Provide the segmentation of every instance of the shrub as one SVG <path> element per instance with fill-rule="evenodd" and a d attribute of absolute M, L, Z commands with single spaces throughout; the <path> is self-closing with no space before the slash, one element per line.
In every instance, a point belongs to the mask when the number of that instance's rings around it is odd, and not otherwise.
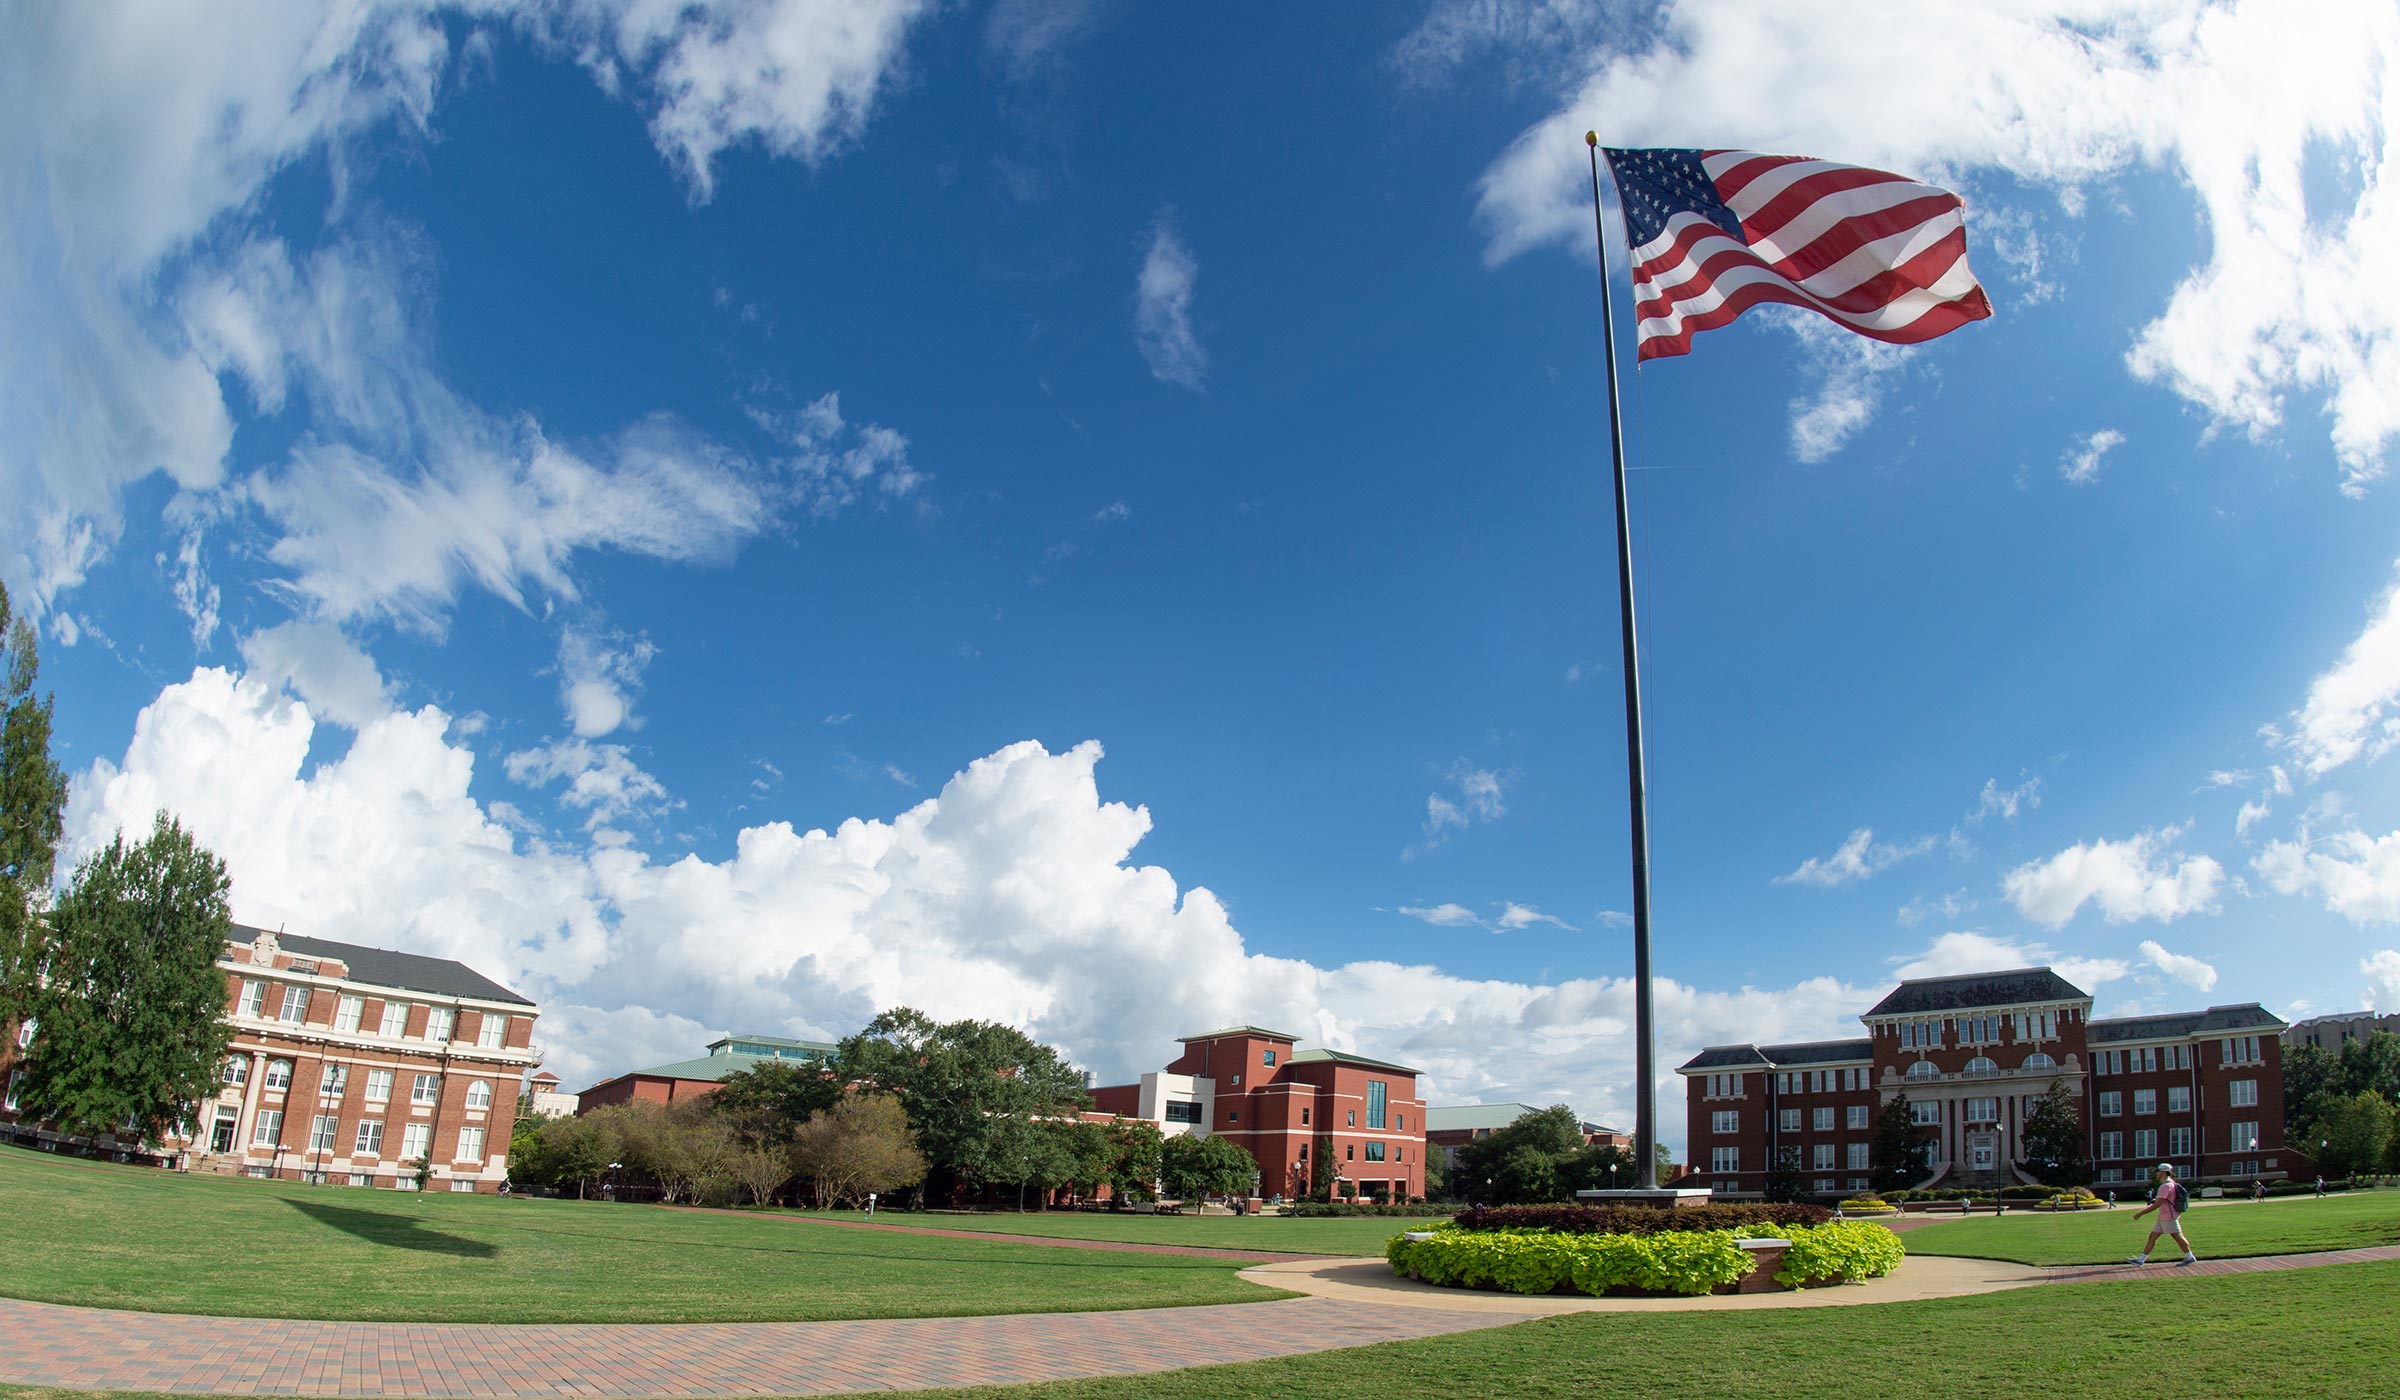
<path fill-rule="evenodd" d="M 1453 1228 L 1468 1231 L 1508 1231 L 1545 1230 L 1575 1234 L 1649 1234 L 1741 1229 L 1754 1226 L 1782 1228 L 1820 1224 L 1832 1219 L 1829 1209 L 1812 1205 L 1726 1202 L 1674 1208 L 1611 1206 L 1504 1206 L 1467 1210 L 1454 1217 Z"/>
<path fill-rule="evenodd" d="M 1749 1269 L 1749 1257 L 1730 1230 L 1660 1232 L 1646 1235 L 1445 1229 L 1420 1242 L 1398 1236 L 1387 1247 L 1387 1257 L 1395 1271 L 1446 1286 L 1496 1287 L 1527 1294 L 1549 1293 L 1568 1286 L 1597 1296 L 1616 1286 L 1694 1295 L 1737 1282 Z"/>
<path fill-rule="evenodd" d="M 1418 1201 L 1407 1204 L 1352 1204 L 1317 1202 L 1290 1202 L 1281 1208 L 1285 1217 L 1310 1218 L 1375 1216 L 1417 1218 L 1451 1216 L 1459 1210 L 1455 1205 L 1429 1204 Z"/>
<path fill-rule="evenodd" d="M 1846 1199 L 1841 1204 L 1841 1210 L 1846 1214 L 1866 1214 L 1895 1213 L 1897 1208 L 1879 1197 L 1872 1195 L 1863 1195 Z"/>
<path fill-rule="evenodd" d="M 1905 1254 L 1900 1238 L 1890 1230 L 1874 1223 L 1841 1221 L 1786 1230 L 1780 1234 L 1791 1241 L 1774 1280 L 1785 1288 L 1796 1288 L 1808 1283 L 1831 1280 L 1854 1281 L 1883 1276 L 1898 1266 Z"/>

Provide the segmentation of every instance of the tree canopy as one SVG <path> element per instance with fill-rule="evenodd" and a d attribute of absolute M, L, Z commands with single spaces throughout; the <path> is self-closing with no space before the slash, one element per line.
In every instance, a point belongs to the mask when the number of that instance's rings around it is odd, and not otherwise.
<path fill-rule="evenodd" d="M 2023 1151 L 2029 1170 L 2043 1183 L 2055 1186 L 2077 1185 L 2088 1179 L 2089 1165 L 2084 1146 L 2085 1136 L 2079 1097 L 2071 1092 L 2064 1081 L 2054 1081 L 2044 1095 L 2030 1107 L 2025 1120 Z"/>
<path fill-rule="evenodd" d="M 216 1087 L 231 1031 L 225 1021 L 226 975 L 215 965 L 232 930 L 225 864 L 162 812 L 148 840 L 130 846 L 122 834 L 83 862 L 50 919 L 47 981 L 32 994 L 38 1028 L 23 1067 L 19 1101 L 26 1114 L 78 1134 L 133 1133 L 156 1139 Z"/>
<path fill-rule="evenodd" d="M 1006 1025 L 970 1019 L 942 1023 L 904 1006 L 884 1013 L 840 1044 L 832 1066 L 840 1081 L 889 1092 L 898 1099 L 932 1169 L 963 1185 L 1057 1183 L 1071 1179 L 1073 1168 L 1051 1135 L 1033 1129 L 1036 1120 L 1070 1120 L 1090 1104 L 1079 1073 L 1053 1049 Z"/>
<path fill-rule="evenodd" d="M 66 777 L 48 753 L 54 700 L 33 691 L 39 662 L 34 631 L 25 618 L 13 615 L 5 586 L 0 584 L 0 1025 L 20 1020 L 31 1010 L 37 964 L 36 918 L 46 909 L 66 797 Z"/>

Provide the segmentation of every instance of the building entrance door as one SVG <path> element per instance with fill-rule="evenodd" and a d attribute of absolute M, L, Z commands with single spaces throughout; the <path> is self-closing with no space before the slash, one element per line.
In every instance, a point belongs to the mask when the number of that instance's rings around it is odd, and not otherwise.
<path fill-rule="evenodd" d="M 239 1110 L 229 1107 L 219 1107 L 211 1134 L 211 1153 L 222 1154 L 232 1151 Z"/>
<path fill-rule="evenodd" d="M 1988 1139 L 1980 1139 L 1973 1144 L 1971 1158 L 1973 1167 L 1979 1171 L 1988 1171 L 1994 1169 L 1996 1158 L 1994 1144 Z"/>

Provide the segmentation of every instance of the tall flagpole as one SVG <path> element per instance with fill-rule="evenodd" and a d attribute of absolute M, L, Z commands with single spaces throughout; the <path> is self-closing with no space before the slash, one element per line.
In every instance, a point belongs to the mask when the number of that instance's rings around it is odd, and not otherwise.
<path fill-rule="evenodd" d="M 1587 132 L 1605 328 L 1604 343 L 1616 510 L 1616 532 L 1627 737 L 1634 945 L 1637 1098 L 1634 1184 L 1638 1188 L 1656 1188 L 1656 1128 L 1648 848 L 1634 592 L 1626 470 L 1614 344 L 1614 323 L 1599 181 L 1596 132 Z"/>

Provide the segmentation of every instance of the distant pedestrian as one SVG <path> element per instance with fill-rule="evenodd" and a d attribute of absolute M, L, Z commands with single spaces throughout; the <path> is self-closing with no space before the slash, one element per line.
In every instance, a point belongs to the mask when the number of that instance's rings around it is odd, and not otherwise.
<path fill-rule="evenodd" d="M 2267 1196 L 2266 1186 L 2262 1178 L 2255 1181 L 2253 1194 L 2254 1200 L 2263 1201 Z"/>
<path fill-rule="evenodd" d="M 2322 1198 L 2325 1194 L 2325 1180 L 2320 1173 L 2315 1179 L 2315 1195 Z"/>
<path fill-rule="evenodd" d="M 2117 1195 L 2115 1190 L 2112 1188 L 2107 1191 L 2106 1196 L 2107 1208 L 2112 1210 L 2116 1207 L 2117 1201 Z"/>
<path fill-rule="evenodd" d="M 2142 1252 L 2130 1258 L 2127 1263 L 2139 1265 L 2148 1263 L 2147 1255 L 2162 1235 L 2169 1237 L 2184 1251 L 2178 1265 L 2188 1265 L 2198 1262 L 2180 1226 L 2180 1217 L 2189 1205 L 2188 1191 L 2175 1180 L 2171 1164 L 2161 1163 L 2154 1171 L 2155 1190 L 2150 1204 L 2137 1214 L 2136 1219 L 2156 1212 L 2159 1218 L 2151 1228 Z"/>

